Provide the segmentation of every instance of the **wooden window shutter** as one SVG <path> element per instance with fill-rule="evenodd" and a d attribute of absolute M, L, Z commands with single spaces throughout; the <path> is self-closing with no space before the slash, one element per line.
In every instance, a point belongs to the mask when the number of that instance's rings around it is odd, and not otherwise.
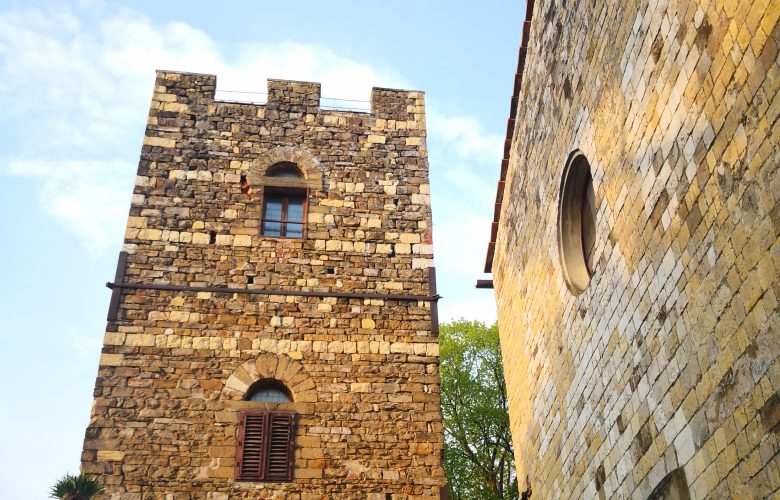
<path fill-rule="evenodd" d="M 291 481 L 293 473 L 295 427 L 295 414 L 287 412 L 268 412 L 242 411 L 240 415 L 240 425 L 236 457 L 236 479 L 242 481 Z"/>
<path fill-rule="evenodd" d="M 236 479 L 244 481 L 263 481 L 265 477 L 265 463 L 268 414 L 259 412 L 240 412 L 240 424 L 238 445 L 236 459 L 237 466 Z"/>
<path fill-rule="evenodd" d="M 266 481 L 292 481 L 294 453 L 295 417 L 294 413 L 270 413 L 269 438 L 269 443 L 267 456 Z"/>

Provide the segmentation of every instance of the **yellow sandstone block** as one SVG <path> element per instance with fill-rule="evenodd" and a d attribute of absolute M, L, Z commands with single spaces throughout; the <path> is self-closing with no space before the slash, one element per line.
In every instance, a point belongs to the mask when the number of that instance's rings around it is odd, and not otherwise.
<path fill-rule="evenodd" d="M 97 459 L 100 461 L 120 461 L 124 459 L 125 453 L 121 451 L 113 450 L 97 450 Z"/>
<path fill-rule="evenodd" d="M 185 311 L 171 311 L 169 314 L 169 320 L 177 322 L 188 322 L 190 313 Z"/>
<path fill-rule="evenodd" d="M 102 366 L 119 366 L 123 364 L 124 358 L 124 354 L 110 354 L 105 353 L 101 354 L 99 364 Z"/>
<path fill-rule="evenodd" d="M 192 238 L 192 243 L 195 244 L 209 244 L 210 238 L 208 234 L 206 233 L 193 233 Z"/>
<path fill-rule="evenodd" d="M 397 243 L 395 247 L 396 254 L 410 254 L 411 252 L 411 244 L 405 243 Z"/>
<path fill-rule="evenodd" d="M 127 226 L 129 228 L 146 228 L 148 219 L 144 217 L 133 216 L 129 216 Z"/>
<path fill-rule="evenodd" d="M 180 113 L 188 113 L 190 110 L 188 105 L 181 103 L 170 102 L 162 104 L 162 109 L 165 111 Z"/>
<path fill-rule="evenodd" d="M 126 334 L 121 332 L 105 332 L 104 339 L 104 345 L 123 345 L 125 341 Z"/>
<path fill-rule="evenodd" d="M 175 139 L 169 138 L 144 136 L 144 145 L 156 147 L 169 148 L 174 148 L 176 143 Z"/>
<path fill-rule="evenodd" d="M 419 243 L 421 240 L 420 235 L 417 233 L 402 233 L 399 238 L 402 243 Z"/>
<path fill-rule="evenodd" d="M 138 235 L 138 238 L 153 241 L 158 241 L 162 239 L 162 231 L 157 229 L 141 229 Z"/>
<path fill-rule="evenodd" d="M 252 240 L 251 236 L 247 235 L 235 235 L 233 242 L 233 246 L 242 247 L 250 247 L 252 244 Z"/>
<path fill-rule="evenodd" d="M 153 97 L 153 100 L 158 101 L 165 103 L 176 102 L 177 96 L 173 94 L 164 93 L 165 91 L 164 86 L 162 92 L 156 92 Z"/>
<path fill-rule="evenodd" d="M 143 347 L 150 347 L 155 345 L 155 336 L 151 334 L 126 334 L 125 344 L 126 346 Z"/>

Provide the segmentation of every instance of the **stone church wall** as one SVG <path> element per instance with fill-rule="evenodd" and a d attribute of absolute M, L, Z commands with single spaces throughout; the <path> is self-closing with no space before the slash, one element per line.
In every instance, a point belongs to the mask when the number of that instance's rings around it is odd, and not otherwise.
<path fill-rule="evenodd" d="M 528 476 L 536 498 L 647 498 L 654 490 L 685 482 L 692 498 L 765 498 L 777 495 L 780 484 L 780 359 L 780 319 L 778 273 L 780 266 L 780 125 L 780 68 L 778 61 L 780 3 L 768 1 L 538 1 L 529 3 L 533 13 L 519 96 L 493 266 L 513 436 L 521 482 Z M 569 154 L 579 149 L 590 163 L 596 204 L 595 270 L 587 287 L 577 296 L 566 287 L 559 258 L 557 224 L 561 178 Z"/>

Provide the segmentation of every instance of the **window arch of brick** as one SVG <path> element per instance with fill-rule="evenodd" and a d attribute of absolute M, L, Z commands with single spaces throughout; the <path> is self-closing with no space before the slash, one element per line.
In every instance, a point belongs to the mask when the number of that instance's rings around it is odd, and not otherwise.
<path fill-rule="evenodd" d="M 243 401 L 249 388 L 259 380 L 270 379 L 276 380 L 283 384 L 289 391 L 293 401 L 298 402 L 317 402 L 316 384 L 301 363 L 286 356 L 268 353 L 264 353 L 254 359 L 244 362 L 226 379 L 222 392 L 222 398 L 226 400 Z"/>
<path fill-rule="evenodd" d="M 324 174 L 324 169 L 318 158 L 304 146 L 285 146 L 271 149 L 258 156 L 250 165 L 249 170 L 240 173 L 247 175 L 248 180 L 252 186 L 280 185 L 286 183 L 273 175 L 274 169 L 278 164 L 295 164 L 300 171 L 303 177 L 295 180 L 297 185 L 313 191 L 325 191 Z"/>

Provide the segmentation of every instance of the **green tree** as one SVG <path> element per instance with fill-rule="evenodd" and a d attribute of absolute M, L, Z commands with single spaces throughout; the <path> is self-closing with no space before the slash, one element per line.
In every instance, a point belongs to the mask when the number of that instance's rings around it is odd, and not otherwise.
<path fill-rule="evenodd" d="M 518 499 L 518 489 L 509 424 L 507 399 L 497 324 L 490 327 L 478 321 L 459 320 L 442 326 L 440 330 L 441 396 L 445 435 L 444 466 L 452 498 L 460 500 L 475 499 Z"/>
<path fill-rule="evenodd" d="M 99 479 L 88 475 L 83 472 L 76 476 L 67 474 L 56 483 L 50 490 L 50 497 L 65 500 L 90 500 L 105 488 Z"/>

